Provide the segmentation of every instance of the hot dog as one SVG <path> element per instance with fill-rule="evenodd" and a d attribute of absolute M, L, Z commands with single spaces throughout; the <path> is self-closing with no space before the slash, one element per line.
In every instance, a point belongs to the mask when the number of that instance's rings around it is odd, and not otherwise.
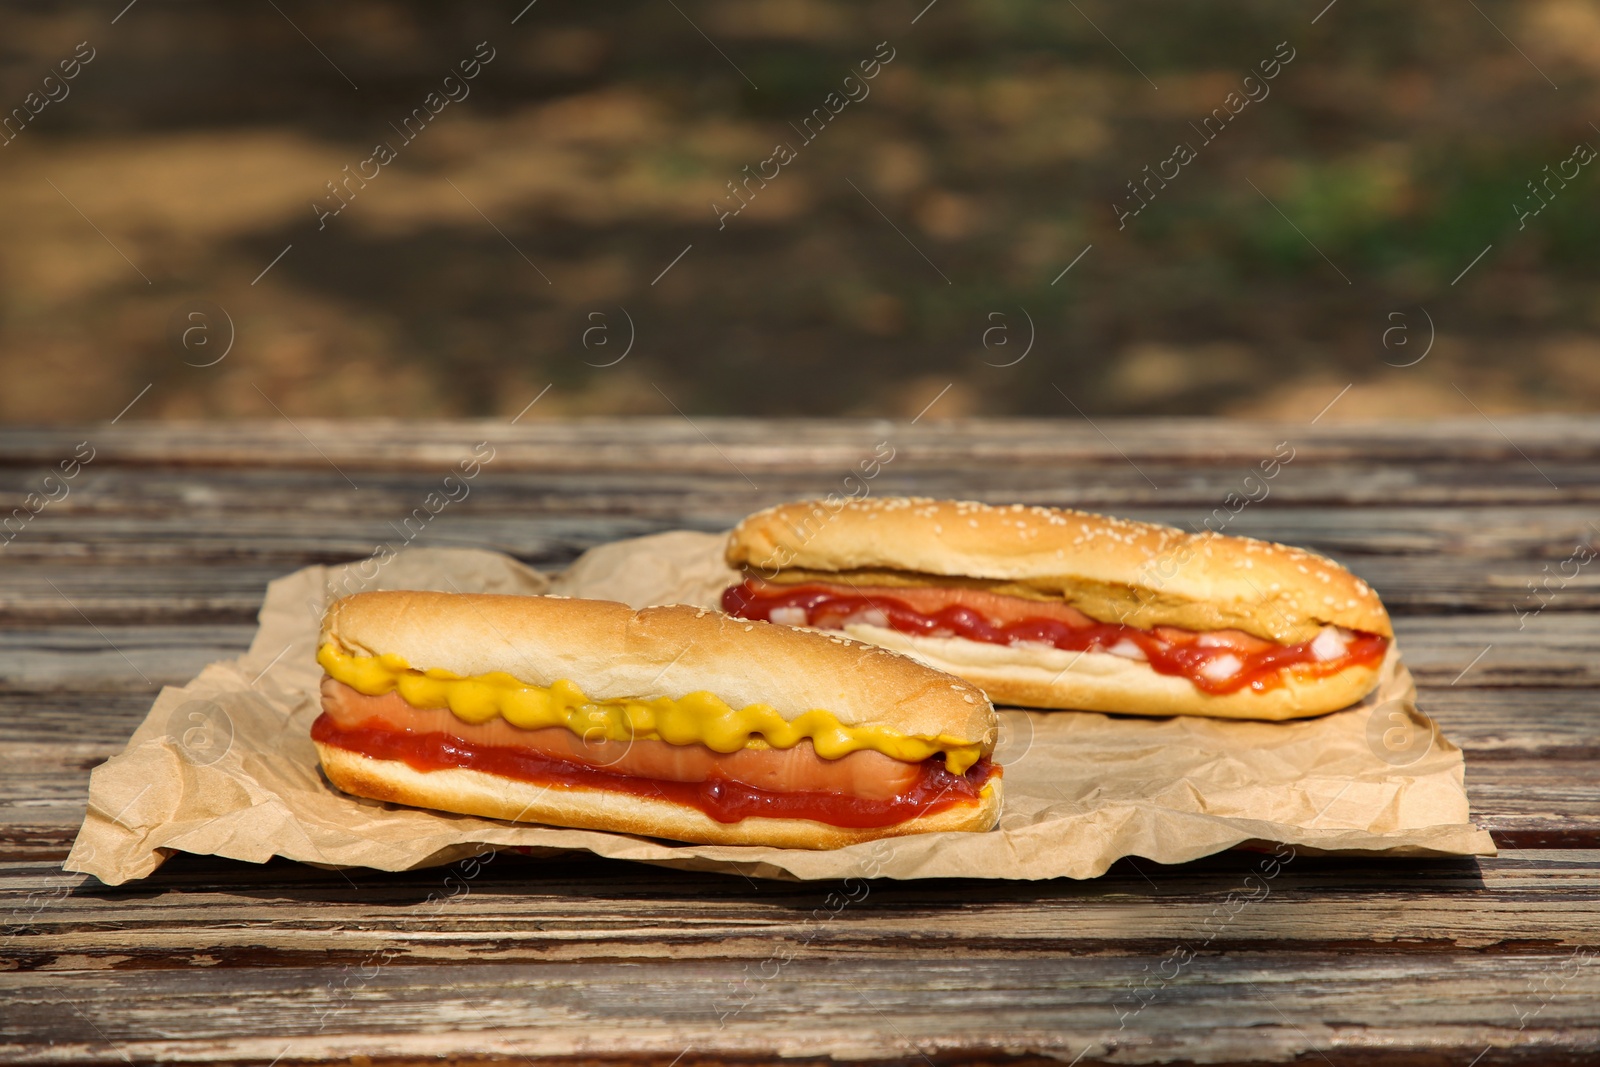
<path fill-rule="evenodd" d="M 1386 610 L 1369 585 L 1327 558 L 1284 545 L 1210 533 L 1189 534 L 1175 528 L 1062 509 L 911 498 L 875 498 L 836 505 L 806 501 L 767 509 L 742 521 L 730 535 L 725 558 L 745 579 L 724 592 L 723 609 L 741 617 L 833 630 L 899 650 L 979 685 L 996 703 L 1149 715 L 1181 714 L 1271 720 L 1310 716 L 1349 706 L 1371 690 L 1394 634 Z"/>
<path fill-rule="evenodd" d="M 380 591 L 343 598 L 326 612 L 318 659 L 324 669 L 322 712 L 311 729 L 325 775 L 335 787 L 358 796 L 458 813 L 706 843 L 826 849 L 883 837 L 944 830 L 982 831 L 996 824 L 1001 801 L 1001 770 L 990 762 L 998 729 L 993 708 L 978 688 L 878 646 L 683 606 L 634 611 L 622 604 L 566 598 Z"/>

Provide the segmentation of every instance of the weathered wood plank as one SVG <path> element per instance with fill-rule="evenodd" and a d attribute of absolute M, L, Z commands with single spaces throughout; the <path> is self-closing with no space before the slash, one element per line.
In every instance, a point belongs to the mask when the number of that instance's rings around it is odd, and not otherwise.
<path fill-rule="evenodd" d="M 1544 462 L 1557 487 L 1515 464 L 1387 464 L 1370 461 L 1316 467 L 1298 462 L 1269 483 L 1246 481 L 1250 467 L 1169 465 L 1147 460 L 1135 467 L 1067 465 L 1036 467 L 917 463 L 898 460 L 870 481 L 845 480 L 851 467 L 757 472 L 755 479 L 726 464 L 718 471 L 642 470 L 523 471 L 497 465 L 485 469 L 469 484 L 443 483 L 448 469 L 410 473 L 388 469 L 340 473 L 327 465 L 312 469 L 201 467 L 184 470 L 99 465 L 84 469 L 60 501 L 43 506 L 14 540 L 21 543 L 66 516 L 138 518 L 248 511 L 298 520 L 324 515 L 364 524 L 401 520 L 422 506 L 428 494 L 449 488 L 456 508 L 484 515 L 537 512 L 560 516 L 583 512 L 599 517 L 653 516 L 693 526 L 729 524 L 752 511 L 785 500 L 839 494 L 946 496 L 1132 513 L 1166 510 L 1179 525 L 1198 524 L 1228 503 L 1242 515 L 1275 507 L 1434 508 L 1555 507 L 1591 504 L 1600 494 L 1600 472 L 1592 464 Z M 0 515 L 22 507 L 29 492 L 44 492 L 43 469 L 0 469 Z M 1247 493 L 1260 499 L 1254 506 L 1239 503 Z"/>
<path fill-rule="evenodd" d="M 0 629 L 0 689 L 30 690 L 114 688 L 147 692 L 152 699 L 161 685 L 185 684 L 210 662 L 234 657 L 247 649 L 256 629 L 251 625 L 166 626 L 105 626 L 90 624 L 25 631 Z"/>
<path fill-rule="evenodd" d="M 93 745 L 112 752 L 119 751 L 149 710 L 155 696 L 141 684 L 134 688 L 43 689 L 39 690 L 0 688 L 0 744 L 34 744 L 51 745 L 65 743 Z"/>
<path fill-rule="evenodd" d="M 480 960 L 502 963 L 562 960 L 676 958 L 765 959 L 778 943 L 842 958 L 910 961 L 931 956 L 974 958 L 1163 954 L 1174 944 L 1204 944 L 1214 951 L 1330 950 L 1394 954 L 1461 950 L 1520 955 L 1595 945 L 1600 927 L 1600 851 L 1529 851 L 1481 861 L 1352 860 L 1289 856 L 1263 879 L 1265 855 L 1233 853 L 1178 867 L 1126 861 L 1093 882 L 753 883 L 734 876 L 672 872 L 578 855 L 535 860 L 509 853 L 490 854 L 475 863 L 397 874 L 365 871 L 331 872 L 281 862 L 260 866 L 194 857 L 177 858 L 148 880 L 112 889 L 45 864 L 0 865 L 0 914 L 10 914 L 4 969 L 54 971 L 357 965 L 375 952 L 399 967 Z"/>
<path fill-rule="evenodd" d="M 1475 821 L 1491 832 L 1499 844 L 1517 847 L 1593 847 L 1600 842 L 1600 782 L 1587 760 L 1500 759 L 1475 762 L 1468 756 L 1466 786 Z"/>
<path fill-rule="evenodd" d="M 11 859 L 46 855 L 63 858 L 84 817 L 88 799 L 89 775 L 93 768 L 122 750 L 123 743 L 75 743 L 69 734 L 45 744 L 0 743 L 0 763 L 7 771 L 0 779 L 0 857 Z"/>
<path fill-rule="evenodd" d="M 1460 616 L 1416 616 L 1394 619 L 1396 634 L 1408 665 L 1421 686 L 1452 686 L 1467 682 L 1479 686 L 1594 686 L 1600 681 L 1600 614 L 1576 613 L 1548 613 L 1529 620 L 1515 614 Z"/>
<path fill-rule="evenodd" d="M 1600 691 L 1571 688 L 1477 688 L 1469 685 L 1471 674 L 1459 686 L 1427 686 L 1420 691 L 1420 706 L 1439 722 L 1445 734 L 1467 753 L 1469 768 L 1475 770 L 1486 761 L 1508 759 L 1581 762 L 1590 765 L 1574 769 L 1584 775 L 1600 756 Z"/>
<path fill-rule="evenodd" d="M 398 536 L 390 522 L 401 523 L 429 489 L 425 481 L 333 526 L 319 515 L 324 493 L 338 493 L 333 486 L 316 486 L 291 513 L 262 500 L 260 494 L 240 492 L 216 507 L 146 514 L 131 500 L 99 500 L 95 509 L 46 509 L 4 552 L 7 560 L 118 563 L 294 564 L 347 558 L 371 551 L 372 544 Z M 1588 525 L 1591 509 L 1579 507 L 1524 508 L 1513 519 L 1502 508 L 1329 508 L 1286 505 L 1269 500 L 1232 517 L 1228 532 L 1303 545 L 1326 552 L 1430 558 L 1561 560 L 1581 537 L 1596 537 Z M 649 482 L 625 498 L 626 514 L 575 511 L 571 499 L 555 496 L 542 500 L 522 496 L 501 509 L 473 497 L 441 512 L 415 540 L 442 538 L 482 545 L 504 545 L 522 558 L 562 558 L 593 545 L 671 528 L 727 529 L 746 512 L 711 513 L 688 495 L 663 493 L 658 482 Z M 1210 513 L 1205 507 L 1122 508 L 1124 516 L 1185 527 L 1202 523 Z"/>
<path fill-rule="evenodd" d="M 1592 1006 L 1600 991 L 1600 969 L 1568 952 L 1487 958 L 1468 952 L 1392 956 L 1377 966 L 1359 957 L 1273 951 L 1200 954 L 1133 1015 L 1129 987 L 1164 957 L 926 958 L 912 968 L 813 954 L 786 960 L 774 955 L 767 973 L 745 961 L 691 960 L 381 967 L 340 977 L 325 968 L 0 974 L 0 991 L 17 1020 L 0 1053 L 8 1062 L 30 1064 L 104 1059 L 153 1060 L 471 1056 L 581 1055 L 587 1062 L 624 1060 L 650 1052 L 662 1058 L 698 1057 L 958 1060 L 1026 1052 L 1082 1062 L 1285 1062 L 1320 1055 L 1330 1062 L 1461 1062 L 1495 1049 L 1550 1063 L 1600 1049 L 1600 1024 Z"/>

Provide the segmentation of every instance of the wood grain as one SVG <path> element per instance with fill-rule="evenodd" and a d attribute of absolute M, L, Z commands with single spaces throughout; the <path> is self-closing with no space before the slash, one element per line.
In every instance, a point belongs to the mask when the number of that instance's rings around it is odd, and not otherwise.
<path fill-rule="evenodd" d="M 1460 1055 L 1503 1050 L 1530 1062 L 1574 1062 L 1600 1035 L 1592 1005 L 1600 992 L 1600 968 L 1566 951 L 1489 959 L 1466 951 L 1385 957 L 1379 966 L 1358 956 L 1275 950 L 1199 956 L 1123 1027 L 1118 1004 L 1135 1004 L 1126 984 L 1162 957 L 924 958 L 911 968 L 848 958 L 773 959 L 770 980 L 747 961 L 687 960 L 379 967 L 342 973 L 324 967 L 118 971 L 64 975 L 0 975 L 0 990 L 23 1023 L 0 1053 L 9 1062 L 27 1064 L 80 1060 L 301 1060 L 446 1055 L 500 1059 L 582 1055 L 586 1062 L 729 1055 L 758 1061 L 807 1056 L 840 1060 L 984 1059 L 1019 1053 L 1083 1062 L 1285 1062 L 1311 1048 L 1334 1063 L 1372 1062 L 1373 1052 L 1406 1062 L 1450 1062 Z M 1538 1000 L 1543 982 L 1560 991 Z"/>
<path fill-rule="evenodd" d="M 577 854 L 536 860 L 505 851 L 448 867 L 393 874 L 369 871 L 324 872 L 280 861 L 258 866 L 199 856 L 175 859 L 146 881 L 112 888 L 42 863 L 6 864 L 0 907 L 20 921 L 8 948 L 13 970 L 182 969 L 204 954 L 259 966 L 304 966 L 331 959 L 350 962 L 382 950 L 397 967 L 487 958 L 502 962 L 693 957 L 764 959 L 777 941 L 812 947 L 831 958 L 911 959 L 933 952 L 970 957 L 1045 956 L 1062 951 L 1134 955 L 1202 941 L 1215 950 L 1261 950 L 1288 943 L 1395 953 L 1459 950 L 1519 954 L 1595 945 L 1600 927 L 1600 850 L 1517 850 L 1483 861 L 1441 860 L 1408 863 L 1297 856 L 1287 850 L 1274 878 L 1245 880 L 1259 871 L 1266 854 L 1232 853 L 1177 867 L 1126 860 L 1100 880 L 1011 884 L 988 881 L 771 883 L 724 875 L 671 872 Z M 1231 892 L 1246 901 L 1237 911 L 1216 910 Z M 1308 909 L 1319 915 L 1315 937 L 1304 925 Z M 119 932 L 114 944 L 102 937 L 108 924 Z"/>

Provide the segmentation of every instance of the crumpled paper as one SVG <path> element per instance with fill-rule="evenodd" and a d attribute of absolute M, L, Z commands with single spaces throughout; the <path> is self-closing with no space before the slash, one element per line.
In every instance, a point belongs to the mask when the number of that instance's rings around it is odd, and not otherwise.
<path fill-rule="evenodd" d="M 338 596 L 371 588 L 586 596 L 620 600 L 637 607 L 674 602 L 714 606 L 733 574 L 721 562 L 721 536 L 679 531 L 605 545 L 586 554 L 553 581 L 507 556 L 473 549 L 415 549 L 342 567 L 310 567 L 270 583 L 252 648 L 239 659 L 211 664 L 186 686 L 165 688 L 123 752 L 92 771 L 87 816 L 64 868 L 117 884 L 149 875 L 178 850 L 261 863 L 277 855 L 320 866 L 403 870 L 449 863 L 497 847 L 546 856 L 572 850 L 678 868 L 791 879 L 975 877 L 1017 879 L 1096 877 L 1124 855 L 1175 864 L 1241 845 L 1282 842 L 1307 850 L 1408 855 L 1493 855 L 1492 839 L 1470 822 L 1462 754 L 1415 705 L 1415 686 L 1393 648 L 1377 691 L 1359 706 L 1311 720 L 1271 723 L 1001 709 L 1002 734 L 995 759 L 1005 767 L 1005 807 L 998 829 L 985 834 L 941 833 L 886 839 L 829 851 L 683 844 L 613 833 L 545 827 L 415 809 L 344 795 L 323 779 L 308 729 L 319 712 L 315 651 L 323 609 Z"/>

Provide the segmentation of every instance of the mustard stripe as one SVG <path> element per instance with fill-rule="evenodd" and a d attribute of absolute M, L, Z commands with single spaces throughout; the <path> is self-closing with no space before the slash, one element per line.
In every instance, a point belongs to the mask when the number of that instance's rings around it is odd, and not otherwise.
<path fill-rule="evenodd" d="M 459 720 L 478 724 L 499 716 L 524 730 L 560 726 L 587 740 L 659 740 L 678 745 L 702 744 L 722 754 L 760 746 L 787 750 L 808 739 L 821 757 L 835 760 L 855 751 L 872 750 L 902 761 L 918 762 L 943 753 L 949 771 L 963 775 L 981 756 L 980 746 L 949 737 L 913 737 L 875 726 L 845 726 L 827 710 L 815 709 L 787 721 L 771 706 L 755 703 L 737 710 L 704 690 L 676 698 L 591 700 L 572 681 L 560 680 L 545 688 L 529 684 L 501 671 L 466 678 L 441 669 L 417 670 L 397 655 L 352 656 L 330 642 L 319 649 L 317 660 L 330 677 L 370 697 L 397 691 L 405 702 L 420 709 L 449 709 Z"/>

